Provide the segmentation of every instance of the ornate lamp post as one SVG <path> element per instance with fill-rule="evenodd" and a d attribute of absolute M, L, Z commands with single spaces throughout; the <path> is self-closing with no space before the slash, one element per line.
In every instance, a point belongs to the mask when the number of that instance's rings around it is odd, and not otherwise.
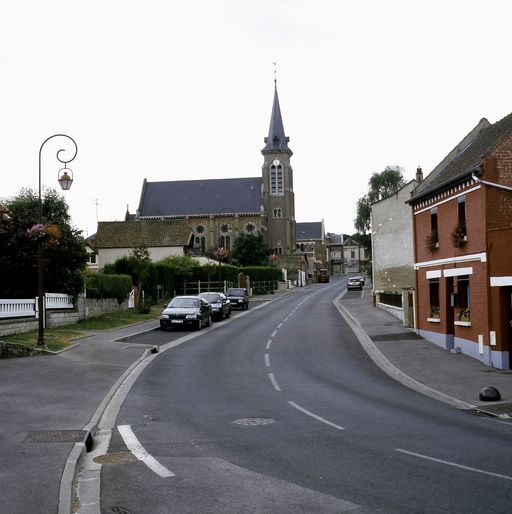
<path fill-rule="evenodd" d="M 38 201 L 38 221 L 41 226 L 43 225 L 42 183 L 41 178 L 41 170 L 42 152 L 43 148 L 47 142 L 55 138 L 64 138 L 73 144 L 75 150 L 71 152 L 71 157 L 67 159 L 61 158 L 61 152 L 66 152 L 65 148 L 59 149 L 56 154 L 57 160 L 65 165 L 58 171 L 58 182 L 63 190 L 69 190 L 73 181 L 73 173 L 71 169 L 67 168 L 67 163 L 71 162 L 76 156 L 78 151 L 76 142 L 69 136 L 62 134 L 56 134 L 47 138 L 42 144 L 39 151 L 39 178 Z M 38 240 L 38 308 L 39 312 L 38 323 L 38 333 L 37 346 L 45 346 L 44 329 L 44 272 L 43 249 L 43 241 L 40 237 Z"/>

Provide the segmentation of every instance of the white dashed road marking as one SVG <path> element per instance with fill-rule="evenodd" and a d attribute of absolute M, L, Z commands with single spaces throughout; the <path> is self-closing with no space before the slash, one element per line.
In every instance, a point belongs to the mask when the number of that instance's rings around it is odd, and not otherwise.
<path fill-rule="evenodd" d="M 292 406 L 298 410 L 319 421 L 335 428 L 339 430 L 344 430 L 344 427 L 342 427 L 331 422 L 305 409 L 294 402 L 292 401 L 287 402 Z"/>
<path fill-rule="evenodd" d="M 279 392 L 281 391 L 281 389 L 277 383 L 277 382 L 275 378 L 273 373 L 269 373 L 268 375 L 274 389 Z"/>
<path fill-rule="evenodd" d="M 406 450 L 400 449 L 396 449 L 396 451 L 412 456 L 424 459 L 454 467 L 469 471 L 475 472 L 483 474 L 490 476 L 504 479 L 508 480 L 512 480 L 512 476 L 509 476 L 483 470 L 466 466 L 443 460 L 412 452 Z"/>
<path fill-rule="evenodd" d="M 268 353 L 264 355 L 265 359 L 265 365 L 266 367 L 270 367 L 270 358 Z"/>

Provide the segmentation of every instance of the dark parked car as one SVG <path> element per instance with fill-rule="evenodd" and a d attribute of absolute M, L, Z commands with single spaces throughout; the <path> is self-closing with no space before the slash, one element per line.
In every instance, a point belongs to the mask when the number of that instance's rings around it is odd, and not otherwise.
<path fill-rule="evenodd" d="M 212 317 L 210 304 L 205 300 L 196 296 L 177 296 L 171 300 L 160 316 L 160 327 L 164 330 L 173 327 L 181 327 L 187 325 L 191 325 L 199 330 L 204 326 L 210 326 Z"/>
<path fill-rule="evenodd" d="M 363 286 L 363 284 L 362 277 L 358 276 L 353 276 L 348 278 L 347 288 L 348 290 L 357 289 L 362 290 Z"/>
<path fill-rule="evenodd" d="M 227 288 L 226 295 L 230 302 L 232 308 L 240 308 L 243 310 L 247 310 L 249 306 L 249 298 L 248 293 L 246 288 Z"/>
<path fill-rule="evenodd" d="M 221 320 L 225 318 L 229 318 L 231 314 L 231 304 L 229 300 L 224 293 L 214 292 L 203 292 L 198 295 L 199 297 L 204 299 L 210 303 L 213 318 Z"/>

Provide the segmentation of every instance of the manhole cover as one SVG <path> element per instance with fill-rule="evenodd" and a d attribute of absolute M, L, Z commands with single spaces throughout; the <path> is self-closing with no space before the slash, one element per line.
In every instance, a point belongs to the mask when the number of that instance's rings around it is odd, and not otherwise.
<path fill-rule="evenodd" d="M 253 417 L 255 418 L 244 418 L 238 419 L 233 421 L 232 424 L 247 426 L 256 426 L 272 424 L 276 422 L 276 420 L 275 419 L 267 418 Z"/>
<path fill-rule="evenodd" d="M 124 464 L 134 462 L 138 460 L 131 452 L 126 450 L 121 451 L 113 452 L 102 455 L 94 458 L 94 462 L 101 464 Z"/>
<path fill-rule="evenodd" d="M 56 443 L 79 442 L 83 442 L 87 432 L 80 430 L 42 430 L 38 431 L 29 432 L 24 442 L 29 443 Z"/>

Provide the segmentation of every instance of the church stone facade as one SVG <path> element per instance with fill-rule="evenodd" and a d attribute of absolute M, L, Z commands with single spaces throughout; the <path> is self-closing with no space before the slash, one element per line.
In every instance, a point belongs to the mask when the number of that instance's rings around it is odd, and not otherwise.
<path fill-rule="evenodd" d="M 260 177 L 152 182 L 144 180 L 138 209 L 135 215 L 126 214 L 126 220 L 184 220 L 191 232 L 190 245 L 196 254 L 212 253 L 220 246 L 229 252 L 237 236 L 242 233 L 261 233 L 267 244 L 280 259 L 285 267 L 289 257 L 294 255 L 296 248 L 296 229 L 293 184 L 293 171 L 290 160 L 293 153 L 288 145 L 289 139 L 285 134 L 277 90 L 275 82 L 273 103 L 268 134 L 264 139 L 262 172 Z M 291 268 L 296 267 L 292 259 Z"/>

